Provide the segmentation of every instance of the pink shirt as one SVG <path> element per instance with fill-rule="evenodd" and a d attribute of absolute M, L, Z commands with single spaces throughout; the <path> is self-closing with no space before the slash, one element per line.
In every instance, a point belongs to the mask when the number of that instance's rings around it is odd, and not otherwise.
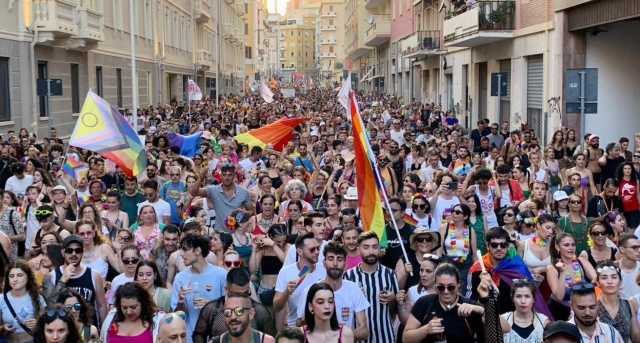
<path fill-rule="evenodd" d="M 121 336 L 111 332 L 111 330 L 109 331 L 107 339 L 109 343 L 153 343 L 153 337 L 151 328 L 149 328 L 139 335 L 135 336 Z"/>
<path fill-rule="evenodd" d="M 360 264 L 363 260 L 362 261 L 362 256 L 358 255 L 356 256 L 347 256 L 346 261 L 346 270 L 348 270 Z"/>

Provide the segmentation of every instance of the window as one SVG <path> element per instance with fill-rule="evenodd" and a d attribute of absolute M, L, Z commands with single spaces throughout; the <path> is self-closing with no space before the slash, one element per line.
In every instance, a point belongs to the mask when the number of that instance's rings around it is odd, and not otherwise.
<path fill-rule="evenodd" d="M 79 78 L 79 64 L 70 64 L 71 80 L 71 95 L 72 109 L 72 113 L 80 113 L 80 101 Z"/>
<path fill-rule="evenodd" d="M 96 91 L 98 95 L 102 97 L 103 95 L 103 79 L 102 66 L 96 66 Z"/>
<path fill-rule="evenodd" d="M 10 83 L 9 58 L 5 57 L 0 57 L 0 121 L 8 121 L 11 119 L 10 108 Z"/>
<path fill-rule="evenodd" d="M 332 53 L 334 52 L 334 47 L 333 46 L 329 46 L 329 52 Z"/>
<path fill-rule="evenodd" d="M 329 11 L 332 12 L 333 12 L 333 7 L 331 4 L 329 7 Z"/>
<path fill-rule="evenodd" d="M 248 28 L 248 23 L 244 23 L 244 34 L 247 35 L 248 35 L 249 27 Z"/>
<path fill-rule="evenodd" d="M 330 19 L 329 21 L 329 25 L 332 26 L 334 25 L 334 23 L 333 19 Z"/>
<path fill-rule="evenodd" d="M 252 47 L 248 46 L 245 46 L 245 58 L 250 59 L 252 58 Z"/>
<path fill-rule="evenodd" d="M 47 61 L 38 61 L 38 79 L 44 80 L 48 79 L 48 66 Z M 39 109 L 40 117 L 47 117 L 48 112 L 47 111 L 47 97 L 43 96 L 39 96 Z"/>
<path fill-rule="evenodd" d="M 120 68 L 116 68 L 116 85 L 117 105 L 120 108 L 124 107 L 123 106 L 122 93 L 122 69 Z"/>

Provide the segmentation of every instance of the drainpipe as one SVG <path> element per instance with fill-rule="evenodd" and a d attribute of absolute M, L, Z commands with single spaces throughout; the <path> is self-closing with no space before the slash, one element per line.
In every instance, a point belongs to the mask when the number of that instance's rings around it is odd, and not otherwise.
<path fill-rule="evenodd" d="M 32 56 L 31 74 L 33 94 L 32 103 L 32 111 L 33 121 L 31 126 L 37 135 L 39 128 L 39 112 L 37 106 L 38 103 L 36 73 L 37 63 L 35 51 L 35 45 L 37 44 L 39 35 L 39 30 L 37 29 L 37 25 L 35 25 L 35 17 L 32 22 L 33 28 L 33 37 L 30 48 L 31 58 Z"/>

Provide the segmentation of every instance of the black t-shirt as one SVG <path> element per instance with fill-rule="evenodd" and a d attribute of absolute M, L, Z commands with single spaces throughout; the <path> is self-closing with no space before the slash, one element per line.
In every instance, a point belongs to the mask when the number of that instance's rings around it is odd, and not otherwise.
<path fill-rule="evenodd" d="M 437 293 L 421 297 L 412 307 L 411 314 L 420 322 L 421 326 L 428 324 L 434 315 L 443 320 L 443 324 L 445 328 L 446 339 L 447 343 L 484 343 L 484 328 L 481 315 L 475 314 L 466 318 L 458 316 L 458 308 L 457 306 L 450 310 L 445 310 L 440 304 Z M 465 298 L 460 297 L 457 303 L 474 303 Z M 421 342 L 434 342 L 434 336 L 428 336 Z"/>
<path fill-rule="evenodd" d="M 606 214 L 611 211 L 622 210 L 622 201 L 618 196 L 614 196 L 605 200 L 599 195 L 595 195 L 589 200 L 587 208 L 587 217 L 592 218 L 600 217 Z"/>
<path fill-rule="evenodd" d="M 403 256 L 402 249 L 400 245 L 400 240 L 397 235 L 395 230 L 391 224 L 388 224 L 385 228 L 387 237 L 388 245 L 386 249 L 385 254 L 380 261 L 383 265 L 393 270 L 394 270 L 397 262 Z M 399 229 L 401 237 L 402 243 L 407 251 L 408 252 L 410 251 L 409 244 L 409 238 L 415 229 L 414 225 L 406 224 L 400 229 Z"/>
<path fill-rule="evenodd" d="M 604 184 L 605 181 L 610 178 L 615 178 L 616 176 L 616 172 L 618 168 L 621 164 L 625 162 L 625 158 L 622 156 L 618 156 L 617 158 L 613 159 L 607 158 L 607 162 L 606 165 L 602 167 L 601 179 L 601 184 Z"/>

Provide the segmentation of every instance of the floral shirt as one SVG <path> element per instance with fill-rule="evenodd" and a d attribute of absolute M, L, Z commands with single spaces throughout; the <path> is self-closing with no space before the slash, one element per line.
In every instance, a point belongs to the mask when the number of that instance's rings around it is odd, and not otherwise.
<path fill-rule="evenodd" d="M 144 259 L 149 259 L 150 253 L 156 246 L 161 234 L 159 227 L 156 225 L 150 235 L 147 237 L 144 236 L 143 231 L 141 227 L 135 231 L 134 238 L 134 245 L 138 248 L 141 255 Z"/>

